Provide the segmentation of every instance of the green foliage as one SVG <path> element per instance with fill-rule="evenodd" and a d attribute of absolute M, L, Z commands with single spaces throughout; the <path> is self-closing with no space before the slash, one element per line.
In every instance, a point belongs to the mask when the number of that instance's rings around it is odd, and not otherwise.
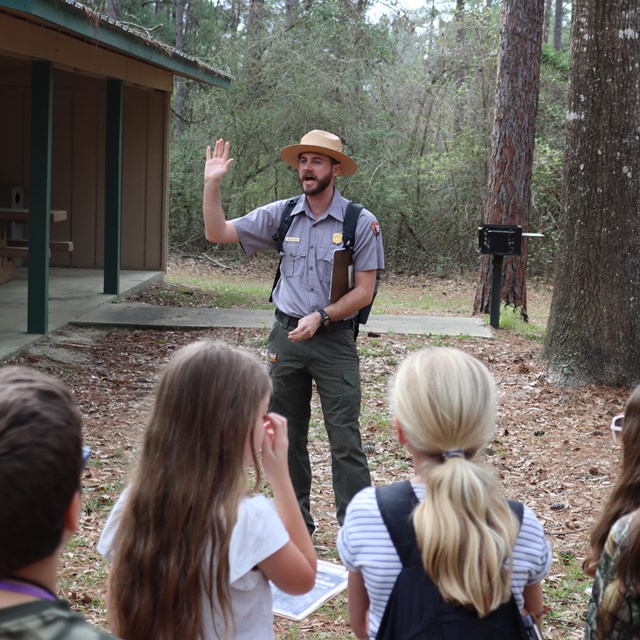
<path fill-rule="evenodd" d="M 570 611 L 584 611 L 586 601 L 585 590 L 592 585 L 592 580 L 585 575 L 578 560 L 573 552 L 567 551 L 558 553 L 558 557 L 554 559 L 554 567 L 551 572 L 557 579 L 553 580 L 549 579 L 544 581 L 544 598 L 549 621 L 553 623 L 555 627 L 567 632 L 575 628 L 581 628 L 585 625 L 582 616 L 566 613 Z M 561 637 L 565 637 L 563 632 Z"/>
<path fill-rule="evenodd" d="M 186 82 L 184 106 L 172 136 L 170 176 L 170 246 L 197 251 L 206 249 L 201 214 L 202 170 L 205 148 L 220 136 L 230 141 L 235 162 L 223 185 L 223 201 L 228 218 L 240 216 L 264 202 L 286 198 L 299 192 L 296 173 L 279 159 L 278 150 L 313 128 L 329 129 L 344 137 L 345 151 L 357 160 L 361 169 L 354 177 L 338 181 L 344 196 L 362 202 L 378 216 L 383 230 L 388 268 L 412 272 L 463 273 L 478 266 L 476 226 L 484 216 L 500 24 L 499 2 L 487 10 L 486 1 L 467 1 L 464 13 L 454 19 L 454 3 L 432 2 L 417 11 L 391 13 L 374 22 L 360 9 L 367 4 L 338 0 L 298 3 L 295 14 L 287 14 L 283 2 L 197 1 L 187 4 L 185 49 L 235 77 L 228 91 Z M 543 242 L 530 243 L 533 274 L 549 277 L 555 254 L 555 230 L 560 211 L 560 186 L 564 137 L 564 106 L 568 68 L 568 56 L 545 45 L 543 53 L 530 229 L 546 234 Z M 127 10 L 148 27 L 161 24 L 153 33 L 175 43 L 173 3 L 159 4 L 127 0 Z"/>
<path fill-rule="evenodd" d="M 552 46 L 543 42 L 542 49 L 541 62 L 543 66 L 560 74 L 568 81 L 569 77 L 569 56 L 567 51 L 558 51 Z"/>
<path fill-rule="evenodd" d="M 165 304 L 173 306 L 197 306 L 223 308 L 272 309 L 272 305 L 269 301 L 271 283 L 266 284 L 228 278 L 222 279 L 190 277 L 170 277 L 167 282 L 178 285 L 169 290 L 163 290 L 158 292 L 158 300 Z"/>
<path fill-rule="evenodd" d="M 562 169 L 563 151 L 559 148 L 553 148 L 545 140 L 540 139 L 536 140 L 536 151 L 534 162 L 532 184 L 532 199 L 529 223 L 529 231 L 543 234 L 544 238 L 532 238 L 527 240 L 528 246 L 528 271 L 531 276 L 548 279 L 553 276 L 559 226 L 559 220 L 561 213 Z"/>
<path fill-rule="evenodd" d="M 524 321 L 520 310 L 512 306 L 508 306 L 503 304 L 501 310 L 500 320 L 499 324 L 501 329 L 509 330 L 518 335 L 524 338 L 536 341 L 542 343 L 544 339 L 546 328 L 539 325 Z"/>

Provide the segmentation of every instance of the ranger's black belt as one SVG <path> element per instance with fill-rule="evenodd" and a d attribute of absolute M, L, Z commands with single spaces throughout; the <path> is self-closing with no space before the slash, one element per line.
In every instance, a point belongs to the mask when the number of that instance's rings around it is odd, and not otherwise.
<path fill-rule="evenodd" d="M 354 319 L 348 319 L 336 322 L 332 322 L 327 328 L 321 325 L 317 331 L 317 333 L 328 332 L 340 330 L 354 330 Z M 296 328 L 300 319 L 286 314 L 278 309 L 276 309 L 275 314 L 276 319 L 287 328 Z"/>

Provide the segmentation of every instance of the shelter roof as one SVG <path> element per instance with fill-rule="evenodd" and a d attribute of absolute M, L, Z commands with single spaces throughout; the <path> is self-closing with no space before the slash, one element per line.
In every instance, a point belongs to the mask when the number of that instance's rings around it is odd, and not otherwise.
<path fill-rule="evenodd" d="M 152 37 L 140 29 L 111 18 L 75 0 L 0 0 L 0 11 L 5 10 L 26 15 L 29 19 L 77 38 L 97 44 L 99 47 L 112 50 L 171 72 L 176 75 L 227 88 L 232 80 L 230 75 L 198 59 Z"/>

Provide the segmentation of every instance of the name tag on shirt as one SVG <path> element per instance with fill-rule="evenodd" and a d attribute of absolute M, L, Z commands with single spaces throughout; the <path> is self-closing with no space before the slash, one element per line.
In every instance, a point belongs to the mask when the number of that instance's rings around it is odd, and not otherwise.
<path fill-rule="evenodd" d="M 293 242 L 298 243 L 300 242 L 300 238 L 296 237 L 285 237 L 284 241 L 287 242 Z"/>

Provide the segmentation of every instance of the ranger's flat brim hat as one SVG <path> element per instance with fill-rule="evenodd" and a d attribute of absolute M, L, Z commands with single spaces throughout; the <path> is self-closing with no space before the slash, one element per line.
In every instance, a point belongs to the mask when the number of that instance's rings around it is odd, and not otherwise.
<path fill-rule="evenodd" d="M 342 142 L 339 137 L 329 132 L 321 130 L 312 130 L 303 136 L 299 144 L 287 146 L 280 151 L 280 156 L 283 161 L 296 169 L 298 168 L 298 162 L 300 154 L 304 153 L 313 152 L 328 156 L 340 163 L 341 167 L 340 176 L 352 176 L 358 170 L 358 166 L 356 162 L 348 156 L 342 152 Z"/>

